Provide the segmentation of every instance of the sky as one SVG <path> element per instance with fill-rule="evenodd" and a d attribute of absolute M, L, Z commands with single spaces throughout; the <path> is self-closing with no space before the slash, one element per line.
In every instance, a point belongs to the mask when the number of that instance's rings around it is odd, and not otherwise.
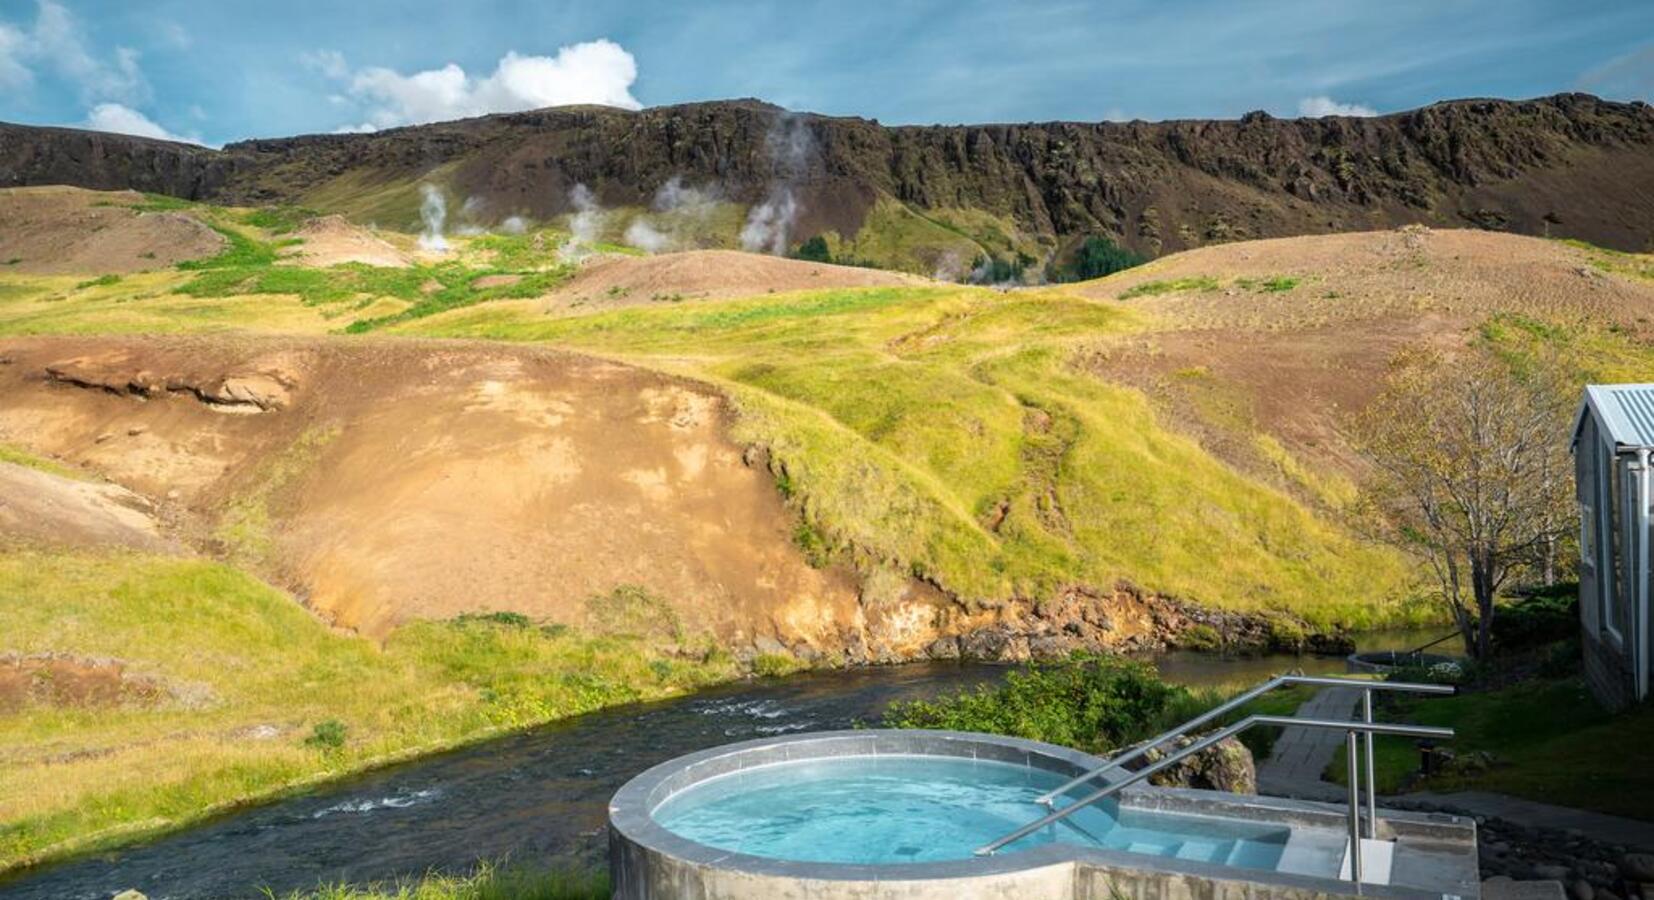
<path fill-rule="evenodd" d="M 1462 96 L 1524 98 L 1577 90 L 1617 99 L 1654 100 L 1654 0 L 994 0 L 793 0 L 771 3 L 701 0 L 431 2 L 427 0 L 0 0 L 0 121 L 92 128 L 217 145 L 247 138 L 372 129 L 568 103 L 600 103 L 629 108 L 753 96 L 796 110 L 873 118 L 889 124 L 1126 119 L 1231 118 L 1259 108 L 1276 115 L 1383 114 Z"/>

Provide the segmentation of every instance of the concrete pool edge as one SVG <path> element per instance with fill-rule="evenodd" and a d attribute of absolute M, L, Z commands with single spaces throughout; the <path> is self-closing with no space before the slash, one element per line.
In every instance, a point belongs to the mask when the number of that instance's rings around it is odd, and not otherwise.
<path fill-rule="evenodd" d="M 940 862 L 865 865 L 793 861 L 735 853 L 690 841 L 659 824 L 652 814 L 667 798 L 702 781 L 741 770 L 791 761 L 849 756 L 931 755 L 986 759 L 1036 767 L 1067 776 L 1099 766 L 1102 760 L 1078 751 L 1027 740 L 972 733 L 911 730 L 862 730 L 806 733 L 736 743 L 693 753 L 655 766 L 627 782 L 609 802 L 610 867 L 616 900 L 808 897 L 829 900 L 897 896 L 912 898 L 1042 897 L 1093 900 L 1149 895 L 1298 900 L 1311 896 L 1356 896 L 1355 885 L 1334 878 L 1261 870 L 1069 844 L 1048 844 L 1020 852 Z M 1121 809 L 1176 811 L 1183 814 L 1300 825 L 1322 830 L 1341 824 L 1344 810 L 1320 804 L 1183 789 L 1134 788 L 1122 793 Z M 1428 840 L 1467 846 L 1472 862 L 1475 858 L 1475 826 L 1452 817 L 1386 812 L 1386 826 Z M 1473 865 L 1470 879 L 1455 882 L 1453 891 L 1370 884 L 1361 885 L 1360 895 L 1408 900 L 1440 900 L 1447 892 L 1471 900 L 1480 892 Z"/>

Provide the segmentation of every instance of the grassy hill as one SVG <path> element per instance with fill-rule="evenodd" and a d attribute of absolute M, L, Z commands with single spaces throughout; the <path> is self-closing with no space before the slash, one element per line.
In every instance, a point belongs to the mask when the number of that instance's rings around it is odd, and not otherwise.
<path fill-rule="evenodd" d="M 574 534 L 586 556 L 627 516 L 670 507 L 691 516 L 635 530 L 687 555 L 656 568 L 698 572 L 713 524 L 751 538 L 753 585 L 788 566 L 837 590 L 832 624 L 900 632 L 902 654 L 920 654 L 931 636 L 1032 617 L 1076 594 L 1105 604 L 1117 583 L 1295 627 L 1372 627 L 1438 618 L 1408 557 L 1364 539 L 1350 508 L 1367 471 L 1342 436 L 1401 348 L 1496 354 L 1519 366 L 1541 354 L 1571 362 L 1577 380 L 1647 379 L 1654 370 L 1654 258 L 1533 237 L 1417 228 L 1209 246 L 1085 284 L 1004 292 L 771 257 L 599 255 L 584 265 L 561 257 L 562 230 L 454 236 L 451 254 L 424 255 L 411 235 L 367 229 L 306 229 L 307 212 L 202 206 L 128 195 L 79 197 L 133 241 L 119 273 L 0 267 L 0 433 L 0 465 L 116 482 L 148 498 L 177 554 L 0 543 L 0 655 L 28 678 L 0 678 L 0 705 L 17 700 L 0 733 L 0 866 L 98 844 L 373 763 L 609 703 L 685 690 L 739 671 L 728 657 L 571 625 L 557 617 L 587 601 L 520 562 L 547 556 L 532 543 L 486 559 L 497 578 L 460 597 L 400 594 L 384 585 L 438 582 L 394 561 L 357 579 L 309 579 L 309 535 L 291 524 L 328 522 L 365 559 L 418 559 Z M 679 494 L 663 473 L 705 469 L 708 456 L 679 440 L 693 415 L 607 404 L 621 371 L 647 392 L 685 378 L 727 395 L 729 416 L 700 417 L 704 449 L 753 490 L 733 514 L 728 497 Z M 233 416 L 185 397 L 188 409 L 126 396 L 121 378 L 164 364 L 184 389 L 209 391 L 243 362 L 292 375 L 293 416 Z M 588 530 L 535 528 L 477 509 L 471 484 L 507 485 L 491 497 L 552 499 L 553 474 L 564 483 L 626 482 L 615 506 L 594 508 Z M 147 258 L 148 223 L 157 215 L 187 217 L 217 234 L 175 265 Z M 720 605 L 742 630 L 799 628 L 797 593 Z M 370 578 L 378 578 L 372 639 L 329 629 L 311 610 L 348 618 Z M 62 356 L 107 369 L 71 399 L 41 374 Z M 989 237 L 963 215 L 915 224 L 912 235 Z M 366 246 L 399 265 L 308 264 Z M 647 466 L 620 463 L 649 434 L 668 434 Z M 567 445 L 566 420 L 581 419 L 611 441 Z M 423 529 L 387 550 L 372 543 L 413 522 Z M 799 663 L 780 655 L 746 663 L 766 672 Z M 270 584 L 298 582 L 311 611 Z M 471 428 L 479 408 L 511 430 Z M 35 697 L 34 683 L 67 686 Z"/>

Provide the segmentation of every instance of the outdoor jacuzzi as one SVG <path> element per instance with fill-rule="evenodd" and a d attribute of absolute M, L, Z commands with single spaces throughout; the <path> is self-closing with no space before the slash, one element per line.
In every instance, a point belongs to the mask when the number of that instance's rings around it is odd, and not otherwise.
<path fill-rule="evenodd" d="M 985 857 L 973 851 L 1046 813 L 1035 798 L 1103 762 L 1087 754 L 1030 741 L 972 733 L 870 730 L 803 734 L 720 747 L 672 760 L 636 776 L 615 795 L 610 806 L 611 868 L 616 900 L 759 900 L 763 898 L 1032 898 L 1116 900 L 1122 896 L 1244 898 L 1355 895 L 1354 884 L 1338 879 L 1347 844 L 1344 811 L 1337 807 L 1201 791 L 1136 787 Z M 1382 821 L 1398 849 L 1382 883 L 1363 884 L 1363 895 L 1439 899 L 1446 893 L 1474 899 L 1478 893 L 1474 825 L 1453 817 L 1389 813 Z"/>

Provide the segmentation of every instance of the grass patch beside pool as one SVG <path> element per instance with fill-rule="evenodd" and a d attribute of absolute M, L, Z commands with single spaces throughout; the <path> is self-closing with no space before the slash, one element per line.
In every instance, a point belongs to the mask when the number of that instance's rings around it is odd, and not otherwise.
<path fill-rule="evenodd" d="M 484 866 L 471 875 L 459 876 L 436 874 L 390 883 L 321 886 L 317 890 L 296 892 L 279 898 L 279 900 L 607 900 L 612 895 L 607 873 L 598 871 L 586 872 L 528 867 Z M 269 900 L 278 900 L 278 895 L 267 893 Z"/>
<path fill-rule="evenodd" d="M 1495 691 L 1444 697 L 1400 699 L 1385 705 L 1380 716 L 1385 720 L 1454 727 L 1458 737 L 1444 745 L 1463 755 L 1480 751 L 1493 754 L 1494 764 L 1485 771 L 1465 774 L 1445 774 L 1409 784 L 1420 763 L 1420 752 L 1412 739 L 1379 737 L 1376 741 L 1376 778 L 1381 795 L 1403 789 L 1432 791 L 1483 790 L 1501 792 L 1531 800 L 1654 821 L 1647 798 L 1654 795 L 1654 770 L 1647 765 L 1647 748 L 1654 744 L 1654 709 L 1646 706 L 1616 715 L 1606 712 L 1590 695 L 1580 678 L 1534 681 Z M 1344 762 L 1342 755 L 1328 768 L 1327 777 L 1342 782 Z"/>

